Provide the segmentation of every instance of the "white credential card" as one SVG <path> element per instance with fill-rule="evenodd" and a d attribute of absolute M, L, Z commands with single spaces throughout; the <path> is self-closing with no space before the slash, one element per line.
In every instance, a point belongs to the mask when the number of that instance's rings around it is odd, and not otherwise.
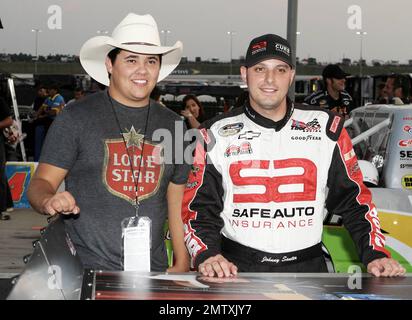
<path fill-rule="evenodd" d="M 133 271 L 150 272 L 150 266 L 151 230 L 151 220 L 147 218 L 146 219 L 140 218 L 137 227 L 128 227 L 124 229 L 124 271 Z"/>

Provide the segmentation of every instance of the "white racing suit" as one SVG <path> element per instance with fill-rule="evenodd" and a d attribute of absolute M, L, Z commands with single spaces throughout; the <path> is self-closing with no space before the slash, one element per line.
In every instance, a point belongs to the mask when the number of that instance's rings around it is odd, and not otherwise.
<path fill-rule="evenodd" d="M 311 106 L 294 106 L 289 100 L 286 117 L 277 123 L 265 118 L 253 110 L 249 104 L 206 122 L 202 127 L 196 147 L 194 162 L 185 192 L 183 204 L 183 218 L 185 225 L 185 240 L 195 268 L 206 259 L 217 254 L 225 255 L 225 243 L 229 243 L 232 251 L 249 251 L 257 253 L 256 263 L 274 265 L 300 263 L 305 260 L 321 255 L 320 247 L 323 227 L 323 215 L 325 203 L 328 211 L 342 216 L 344 225 L 349 231 L 356 245 L 362 262 L 366 265 L 374 259 L 391 256 L 384 246 L 385 239 L 381 231 L 376 209 L 371 200 L 371 194 L 364 184 L 350 138 L 343 126 L 343 118 L 324 109 Z M 249 271 L 260 271 L 252 267 Z"/>

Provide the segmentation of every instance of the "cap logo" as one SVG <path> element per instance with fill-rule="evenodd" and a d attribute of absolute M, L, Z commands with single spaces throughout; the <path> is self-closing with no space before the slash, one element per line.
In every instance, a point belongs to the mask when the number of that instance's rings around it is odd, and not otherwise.
<path fill-rule="evenodd" d="M 260 52 L 265 51 L 266 51 L 267 43 L 267 41 L 262 41 L 257 43 L 252 46 L 252 50 L 251 54 L 253 55 Z"/>
<path fill-rule="evenodd" d="M 275 50 L 279 51 L 287 55 L 288 56 L 290 56 L 290 48 L 284 45 L 277 43 L 275 43 Z"/>

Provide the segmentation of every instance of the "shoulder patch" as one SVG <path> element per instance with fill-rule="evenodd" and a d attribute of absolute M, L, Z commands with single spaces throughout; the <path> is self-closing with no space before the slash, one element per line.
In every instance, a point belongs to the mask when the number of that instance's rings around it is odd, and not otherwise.
<path fill-rule="evenodd" d="M 219 135 L 225 137 L 237 134 L 238 133 L 243 129 L 244 125 L 242 122 L 236 122 L 238 123 L 234 123 L 225 125 L 218 130 Z"/>
<path fill-rule="evenodd" d="M 339 116 L 335 116 L 330 127 L 329 128 L 330 132 L 335 133 L 336 133 L 340 121 L 340 117 Z"/>
<path fill-rule="evenodd" d="M 341 116 L 331 112 L 329 114 L 329 118 L 328 120 L 326 133 L 329 138 L 334 141 L 337 141 L 342 130 L 344 122 L 344 120 Z"/>
<path fill-rule="evenodd" d="M 203 128 L 199 130 L 200 135 L 202 136 L 203 140 L 206 144 L 210 144 L 212 140 L 211 139 L 208 133 L 208 130 L 204 128 Z"/>

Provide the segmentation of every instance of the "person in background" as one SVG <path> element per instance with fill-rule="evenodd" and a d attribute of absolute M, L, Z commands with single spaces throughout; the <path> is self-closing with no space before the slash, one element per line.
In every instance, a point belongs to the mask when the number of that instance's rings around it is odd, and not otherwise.
<path fill-rule="evenodd" d="M 204 115 L 204 110 L 202 105 L 198 99 L 195 95 L 190 95 L 190 94 L 185 96 L 182 102 L 182 103 L 184 110 L 181 111 L 181 115 L 185 118 L 185 123 L 186 121 L 187 128 L 195 129 L 199 128 L 200 124 L 205 120 Z"/>
<path fill-rule="evenodd" d="M 74 98 L 68 101 L 66 105 L 66 106 L 72 103 L 80 100 L 84 98 L 85 97 L 85 93 L 83 89 L 79 87 L 74 89 Z"/>
<path fill-rule="evenodd" d="M 30 112 L 30 116 L 27 123 L 26 122 L 25 131 L 27 135 L 25 142 L 26 152 L 29 157 L 34 157 L 36 128 L 39 125 L 44 126 L 35 120 L 38 111 L 44 103 L 45 100 L 48 96 L 47 90 L 45 84 L 39 83 L 36 87 L 36 95 L 33 101 L 32 107 L 32 111 Z M 45 131 L 42 127 L 39 131 Z"/>
<path fill-rule="evenodd" d="M 47 87 L 42 84 L 39 84 L 37 87 L 36 92 L 36 96 L 33 102 L 33 111 L 37 112 L 44 103 L 46 98 L 48 97 L 48 93 L 46 88 Z"/>
<path fill-rule="evenodd" d="M 39 159 L 44 140 L 50 127 L 52 123 L 56 117 L 63 109 L 65 105 L 64 98 L 59 93 L 59 89 L 57 85 L 53 84 L 47 87 L 49 96 L 45 100 L 43 104 L 36 113 L 34 121 L 35 127 L 35 138 L 34 145 L 35 143 L 34 154 L 34 160 L 36 163 Z"/>
<path fill-rule="evenodd" d="M 388 104 L 394 104 L 398 105 L 405 104 L 409 103 L 409 88 L 408 79 L 401 75 L 397 74 L 393 74 L 388 76 L 386 80 L 385 85 L 383 89 L 383 97 L 382 102 Z"/>
<path fill-rule="evenodd" d="M 383 104 L 387 103 L 386 99 L 385 98 L 384 90 L 385 86 L 385 83 L 379 83 L 376 88 L 376 99 L 374 100 L 374 104 Z"/>
<path fill-rule="evenodd" d="M 386 78 L 386 79 L 381 95 L 379 99 L 380 103 L 387 104 L 394 104 L 398 105 L 405 104 L 409 103 L 409 79 L 403 75 L 397 74 L 392 74 Z"/>
<path fill-rule="evenodd" d="M 332 64 L 325 67 L 322 73 L 324 85 L 324 89 L 313 93 L 304 99 L 304 104 L 311 105 L 320 106 L 337 113 L 343 116 L 347 116 L 354 107 L 353 104 L 353 99 L 345 89 L 346 78 L 349 74 L 345 72 L 336 64 Z"/>
<path fill-rule="evenodd" d="M 406 80 L 401 78 L 400 82 L 396 81 L 395 80 L 394 87 L 394 96 L 395 101 L 393 102 L 396 104 L 408 104 L 410 103 L 409 96 L 409 88 Z M 396 97 L 398 100 L 395 99 Z"/>
<path fill-rule="evenodd" d="M 38 112 L 37 118 L 48 118 L 51 120 L 50 124 L 63 109 L 65 105 L 65 101 L 63 97 L 59 92 L 59 87 L 53 84 L 48 87 L 48 94 L 49 96 L 45 99 L 44 103 L 40 108 Z"/>
<path fill-rule="evenodd" d="M 9 127 L 14 123 L 11 117 L 9 108 L 6 103 L 2 97 L 0 97 L 0 220 L 10 220 L 10 215 L 6 211 L 10 204 L 8 202 L 8 183 L 6 175 L 6 157 L 5 146 L 6 138 L 3 133 L 3 130 Z"/>

